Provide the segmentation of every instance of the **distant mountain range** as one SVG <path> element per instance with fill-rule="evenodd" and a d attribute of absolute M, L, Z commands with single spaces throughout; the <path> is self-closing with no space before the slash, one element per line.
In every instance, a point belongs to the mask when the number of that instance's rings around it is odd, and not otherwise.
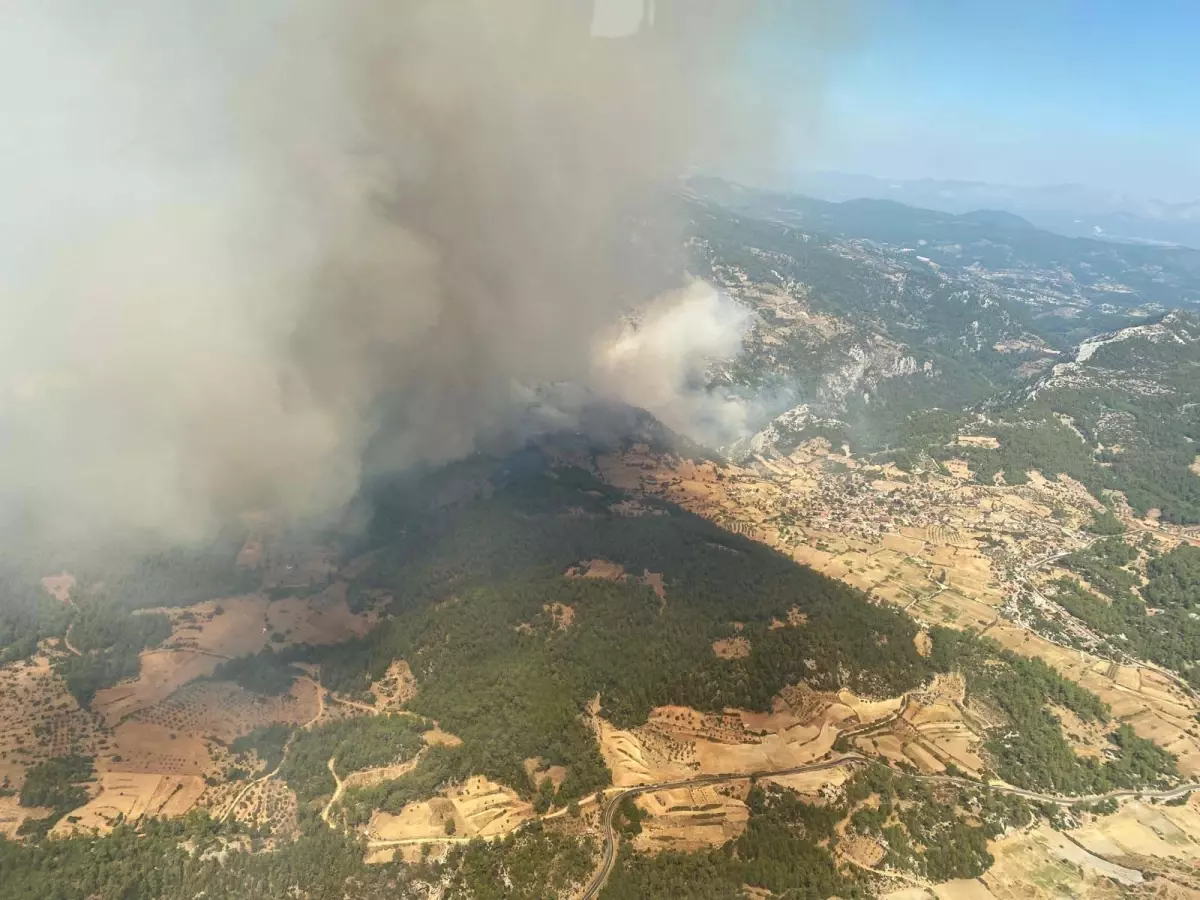
<path fill-rule="evenodd" d="M 1200 248 L 1200 201 L 1176 203 L 1144 199 L 1074 184 L 1032 187 L 949 180 L 894 180 L 854 174 L 823 172 L 800 175 L 791 186 L 796 190 L 824 200 L 883 199 L 935 210 L 959 214 L 991 209 L 1021 216 L 1036 226 L 1074 237 L 1085 236 L 1125 242 L 1180 245 Z"/>
<path fill-rule="evenodd" d="M 830 202 L 802 195 L 756 189 L 713 178 L 696 177 L 688 182 L 687 191 L 739 217 L 767 222 L 801 232 L 821 234 L 840 241 L 867 240 L 890 253 L 909 257 L 916 262 L 976 282 L 991 281 L 1007 298 L 1061 317 L 1067 306 L 1095 311 L 1140 310 L 1142 314 L 1162 313 L 1176 307 L 1200 305 L 1200 250 L 1116 242 L 1088 237 L 1069 237 L 1034 225 L 1018 215 L 1000 210 L 975 210 L 960 214 L 914 207 L 889 199 L 860 199 Z M 1113 321 L 1091 333 L 1121 326 Z M 1070 343 L 1089 335 L 1076 333 Z"/>

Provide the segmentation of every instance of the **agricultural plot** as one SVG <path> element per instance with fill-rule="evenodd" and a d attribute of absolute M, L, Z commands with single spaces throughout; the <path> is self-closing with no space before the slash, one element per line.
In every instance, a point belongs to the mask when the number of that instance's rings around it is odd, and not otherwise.
<path fill-rule="evenodd" d="M 445 840 L 449 834 L 457 838 L 475 838 L 492 839 L 503 836 L 534 816 L 532 805 L 522 799 L 512 790 L 477 776 L 431 800 L 408 804 L 399 814 L 375 813 L 368 826 L 368 835 L 373 845 L 382 842 L 415 842 Z"/>
<path fill-rule="evenodd" d="M 19 786 L 25 767 L 55 756 L 79 755 L 100 756 L 109 750 L 110 742 L 101 720 L 92 712 L 81 708 L 67 690 L 64 680 L 55 673 L 47 656 L 40 654 L 29 660 L 0 666 L 0 765 L 0 780 L 6 777 Z"/>
<path fill-rule="evenodd" d="M 192 808 L 205 790 L 205 782 L 198 776 L 176 776 L 118 771 L 109 771 L 100 776 L 99 792 L 82 807 L 75 810 L 56 825 L 52 834 L 62 836 L 74 831 L 107 833 L 118 822 L 136 823 L 144 817 L 176 817 L 184 814 Z"/>

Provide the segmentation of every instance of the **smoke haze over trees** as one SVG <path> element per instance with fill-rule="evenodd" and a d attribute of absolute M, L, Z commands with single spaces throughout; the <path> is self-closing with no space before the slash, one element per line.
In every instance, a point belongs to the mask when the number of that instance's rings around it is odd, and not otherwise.
<path fill-rule="evenodd" d="M 412 0 L 264 0 L 256 3 L 135 0 L 107 10 L 79 0 L 16 0 L 0 42 L 0 90 L 8 120 L 0 150 L 4 208 L 0 213 L 0 306 L 6 325 L 0 340 L 0 500 L 26 531 L 64 541 L 104 534 L 192 540 L 251 508 L 287 518 L 336 512 L 357 489 L 368 444 L 374 468 L 456 458 L 508 427 L 529 401 L 529 386 L 571 380 L 603 396 L 645 405 L 682 430 L 703 421 L 703 437 L 737 427 L 737 410 L 690 387 L 704 356 L 737 345 L 737 323 L 723 300 L 686 281 L 660 188 L 689 166 L 719 167 L 737 158 L 752 134 L 756 156 L 767 154 L 762 105 L 730 74 L 754 34 L 795 24 L 797 57 L 834 19 L 802 4 L 657 2 L 644 11 L 639 34 L 597 38 L 591 4 L 541 0 Z M 681 304 L 692 304 L 655 346 L 628 340 L 618 364 L 610 351 L 623 335 L 623 315 L 664 293 L 654 322 Z"/>

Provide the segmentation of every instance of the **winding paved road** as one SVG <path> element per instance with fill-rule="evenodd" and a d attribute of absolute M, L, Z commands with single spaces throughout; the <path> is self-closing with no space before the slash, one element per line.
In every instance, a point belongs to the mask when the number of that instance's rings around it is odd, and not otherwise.
<path fill-rule="evenodd" d="M 604 831 L 604 847 L 602 864 L 578 900 L 591 900 L 598 897 L 616 861 L 617 850 L 613 822 L 618 807 L 625 800 L 646 793 L 682 788 L 704 786 L 755 777 L 771 777 L 798 774 L 837 768 L 848 763 L 867 761 L 866 757 L 855 754 L 849 754 L 838 759 L 779 770 L 750 774 L 723 774 L 704 776 L 677 781 L 643 785 L 628 788 L 614 795 L 605 806 L 602 812 L 601 826 Z"/>
<path fill-rule="evenodd" d="M 753 778 L 766 778 L 807 773 L 837 768 L 847 764 L 872 762 L 871 758 L 855 753 L 848 753 L 836 759 L 784 769 L 752 773 L 711 775 L 671 782 L 635 786 L 616 793 L 603 808 L 601 826 L 604 831 L 604 848 L 601 866 L 577 900 L 596 900 L 617 860 L 617 845 L 613 824 L 616 812 L 622 801 L 642 794 L 674 789 L 709 785 Z M 1038 793 L 1007 785 L 986 785 L 963 778 L 931 775 L 927 776 L 912 776 L 924 781 L 955 784 L 966 787 L 981 788 L 1066 807 L 1081 803 L 1092 803 L 1112 799 L 1133 798 L 1167 800 L 1176 799 L 1200 788 L 1200 783 L 1189 783 L 1167 790 L 1120 790 L 1098 795 L 1070 797 Z"/>

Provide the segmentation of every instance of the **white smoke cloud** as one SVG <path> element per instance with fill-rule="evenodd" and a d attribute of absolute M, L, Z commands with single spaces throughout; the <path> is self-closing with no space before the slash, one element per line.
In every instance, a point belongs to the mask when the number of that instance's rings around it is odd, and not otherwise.
<path fill-rule="evenodd" d="M 686 287 L 660 296 L 613 341 L 602 341 L 596 352 L 597 381 L 620 400 L 649 411 L 674 430 L 702 443 L 721 447 L 746 433 L 748 409 L 743 399 L 706 389 L 708 367 L 715 361 L 738 356 L 751 318 L 749 311 L 705 282 L 695 281 Z"/>

